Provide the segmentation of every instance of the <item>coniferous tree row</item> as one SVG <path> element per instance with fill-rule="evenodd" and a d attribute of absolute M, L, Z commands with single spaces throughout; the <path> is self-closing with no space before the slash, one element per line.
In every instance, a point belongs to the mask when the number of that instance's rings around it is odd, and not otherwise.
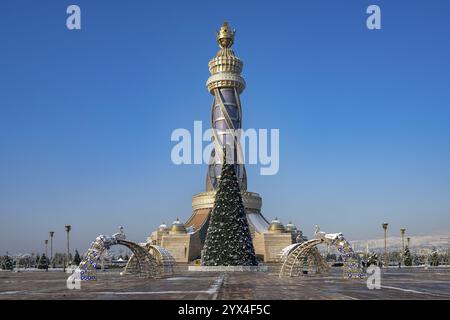
<path fill-rule="evenodd" d="M 219 185 L 218 189 L 216 193 L 214 206 L 212 211 L 206 238 L 202 253 L 202 265 L 209 266 L 257 266 L 257 261 L 242 199 L 241 192 L 236 175 L 235 165 L 227 162 L 226 149 L 224 149 L 224 158 Z"/>

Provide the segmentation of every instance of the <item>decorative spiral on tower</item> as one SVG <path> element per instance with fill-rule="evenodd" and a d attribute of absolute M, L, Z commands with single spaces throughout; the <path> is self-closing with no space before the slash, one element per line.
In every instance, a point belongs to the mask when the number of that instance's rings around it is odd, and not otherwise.
<path fill-rule="evenodd" d="M 221 27 L 220 31 L 216 31 L 217 35 L 217 39 L 220 49 L 212 60 L 208 64 L 211 75 L 206 83 L 207 89 L 214 97 L 212 105 L 211 118 L 212 138 L 214 142 L 214 148 L 211 153 L 207 176 L 206 187 L 207 191 L 212 191 L 218 188 L 222 168 L 223 148 L 227 148 L 227 160 L 230 154 L 228 150 L 232 150 L 231 155 L 236 166 L 236 173 L 241 190 L 244 191 L 247 189 L 247 181 L 246 174 L 239 137 L 235 130 L 242 128 L 242 112 L 239 94 L 245 89 L 245 82 L 241 75 L 243 64 L 242 60 L 236 57 L 231 47 L 234 42 L 235 30 L 231 31 L 226 20 Z"/>

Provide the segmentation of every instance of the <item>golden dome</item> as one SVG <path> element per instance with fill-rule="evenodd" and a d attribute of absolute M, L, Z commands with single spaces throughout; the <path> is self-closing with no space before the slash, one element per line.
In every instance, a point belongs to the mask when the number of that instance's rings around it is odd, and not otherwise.
<path fill-rule="evenodd" d="M 170 233 L 172 234 L 177 233 L 185 233 L 187 232 L 185 227 L 183 223 L 179 221 L 178 217 L 176 220 L 177 221 L 174 221 L 170 229 Z"/>
<path fill-rule="evenodd" d="M 289 232 L 293 232 L 297 231 L 297 227 L 290 221 L 289 222 L 285 227 L 286 231 Z"/>
<path fill-rule="evenodd" d="M 158 228 L 159 231 L 164 232 L 168 231 L 169 230 L 166 224 L 163 222 Z"/>
<path fill-rule="evenodd" d="M 272 233 L 282 233 L 286 232 L 286 230 L 282 223 L 276 218 L 273 220 L 272 220 L 270 225 L 269 226 L 268 231 Z"/>

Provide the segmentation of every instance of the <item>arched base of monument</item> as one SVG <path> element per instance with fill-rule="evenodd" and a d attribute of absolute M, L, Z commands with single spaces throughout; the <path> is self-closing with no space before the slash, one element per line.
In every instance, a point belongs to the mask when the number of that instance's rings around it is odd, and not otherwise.
<path fill-rule="evenodd" d="M 267 272 L 268 270 L 268 266 L 264 265 L 259 265 L 257 266 L 189 266 L 188 269 L 189 271 L 206 272 Z"/>

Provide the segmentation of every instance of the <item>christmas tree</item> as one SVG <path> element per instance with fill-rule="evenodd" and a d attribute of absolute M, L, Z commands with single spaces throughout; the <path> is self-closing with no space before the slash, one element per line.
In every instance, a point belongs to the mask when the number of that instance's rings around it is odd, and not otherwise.
<path fill-rule="evenodd" d="M 242 199 L 240 188 L 236 176 L 235 165 L 227 162 L 226 149 L 224 149 L 224 158 L 219 185 L 215 198 L 214 206 L 212 211 L 206 238 L 202 253 L 202 265 L 209 266 L 257 266 L 257 261 Z"/>

